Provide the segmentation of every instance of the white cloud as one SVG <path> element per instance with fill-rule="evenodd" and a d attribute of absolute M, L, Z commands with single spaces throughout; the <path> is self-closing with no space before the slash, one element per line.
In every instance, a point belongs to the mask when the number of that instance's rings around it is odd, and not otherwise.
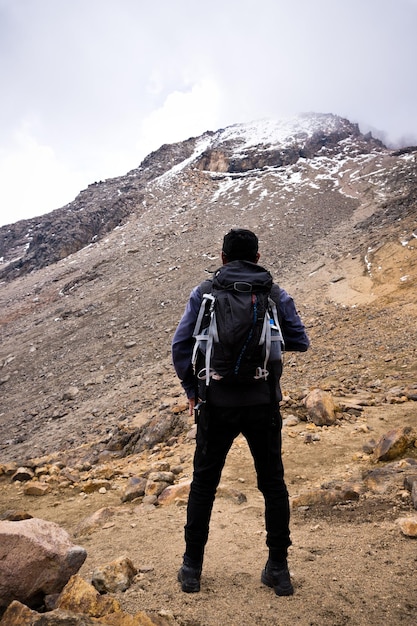
<path fill-rule="evenodd" d="M 174 91 L 167 96 L 162 106 L 143 119 L 141 125 L 137 147 L 140 153 L 144 156 L 157 149 L 164 143 L 173 143 L 184 140 L 192 136 L 197 136 L 208 130 L 217 130 L 221 100 L 221 94 L 218 86 L 214 80 L 207 78 L 198 82 L 186 91 Z"/>
<path fill-rule="evenodd" d="M 66 204 L 72 200 L 86 183 L 86 175 L 73 171 L 58 159 L 53 149 L 49 146 L 39 143 L 29 128 L 31 124 L 25 121 L 14 135 L 14 140 L 10 149 L 0 151 L 0 225 L 13 223 L 21 219 L 25 219 L 46 213 Z"/>

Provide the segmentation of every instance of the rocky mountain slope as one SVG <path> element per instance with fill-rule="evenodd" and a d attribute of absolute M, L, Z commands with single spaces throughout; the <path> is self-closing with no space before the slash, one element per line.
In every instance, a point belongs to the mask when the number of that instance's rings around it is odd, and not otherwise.
<path fill-rule="evenodd" d="M 261 261 L 294 297 L 313 343 L 306 355 L 286 355 L 283 417 L 296 415 L 302 420 L 298 428 L 283 433 L 291 494 L 349 474 L 350 478 L 372 465 L 361 449 L 367 441 L 400 424 L 415 426 L 416 365 L 416 227 L 417 149 L 411 148 L 393 152 L 351 123 L 334 115 L 308 115 L 286 121 L 234 126 L 163 148 L 147 157 L 139 167 L 120 178 L 92 184 L 70 204 L 46 216 L 0 228 L 0 309 L 1 331 L 0 364 L 0 464 L 36 466 L 35 457 L 60 459 L 74 495 L 82 489 L 67 476 L 105 466 L 125 478 L 133 474 L 132 464 L 144 469 L 166 457 L 189 477 L 193 443 L 186 437 L 191 425 L 180 386 L 173 372 L 170 359 L 170 340 L 191 289 L 218 266 L 223 235 L 233 226 L 251 227 L 260 237 Z M 351 605 L 340 590 L 339 602 L 326 592 L 325 609 L 314 608 L 319 590 L 304 580 L 304 606 L 286 604 L 287 618 L 277 622 L 256 588 L 250 598 L 254 609 L 245 617 L 239 597 L 247 588 L 238 581 L 239 568 L 228 581 L 221 559 L 224 542 L 213 553 L 209 586 L 222 596 L 214 577 L 219 567 L 223 590 L 237 597 L 230 610 L 214 602 L 213 590 L 192 606 L 176 595 L 175 568 L 181 553 L 183 510 L 150 511 L 140 523 L 143 542 L 136 557 L 156 562 L 163 522 L 175 538 L 166 553 L 165 597 L 156 577 L 126 599 L 127 605 L 158 609 L 169 604 L 181 624 L 217 624 L 222 614 L 241 616 L 236 623 L 289 623 L 298 615 L 299 624 L 377 624 L 384 618 L 412 624 L 412 577 L 404 573 L 399 609 L 382 599 L 396 587 L 394 575 L 377 593 L 381 610 L 368 607 L 366 593 L 357 593 Z M 334 536 L 328 512 L 306 520 L 297 512 L 294 519 L 298 540 L 309 545 L 308 528 L 317 526 L 317 549 L 328 555 L 313 566 L 301 552 L 294 555 L 299 568 L 307 565 L 316 581 L 323 580 L 322 568 L 334 568 L 327 537 L 332 535 L 342 571 L 352 567 L 352 550 L 370 529 L 364 525 L 368 519 L 382 526 L 411 503 L 398 497 L 393 505 L 380 494 L 374 509 L 370 498 L 348 512 L 333 513 L 341 538 L 355 519 L 358 528 L 345 543 Z M 34 514 L 56 520 L 73 530 L 86 513 L 81 500 L 64 496 L 57 485 L 45 499 L 26 500 L 18 489 L 4 481 L 2 508 L 30 506 Z M 316 439 L 306 437 L 304 395 L 315 386 L 330 391 L 344 408 L 338 426 L 322 430 Z M 97 532 L 90 541 L 86 569 L 116 550 L 128 550 L 134 540 L 128 520 L 109 537 Z M 256 494 L 250 462 L 239 441 L 225 474 L 225 481 L 245 480 L 248 494 Z M 398 538 L 389 557 L 399 570 L 400 557 L 412 568 L 411 549 Z M 257 502 L 254 516 L 246 509 L 246 527 L 257 550 L 256 530 L 262 523 Z M 377 572 L 365 575 L 360 559 L 355 569 L 370 595 Z M 233 530 L 234 504 L 219 504 Z M 117 481 L 106 497 L 108 507 L 120 498 Z M 245 573 L 254 554 L 241 544 Z M 96 494 L 85 504 L 99 509 L 100 496 Z M 376 531 L 368 536 L 370 543 L 383 541 Z M 357 466 L 352 470 L 352 455 L 357 452 Z M 233 537 L 225 531 L 233 553 Z M 370 611 L 364 618 L 360 603 Z"/>
<path fill-rule="evenodd" d="M 179 390 L 170 367 L 170 339 L 191 287 L 218 266 L 223 233 L 233 226 L 242 224 L 259 232 L 262 260 L 282 285 L 292 291 L 311 331 L 319 319 L 319 310 L 327 300 L 348 306 L 373 301 L 378 293 L 408 293 L 415 285 L 415 268 L 403 265 L 413 261 L 416 175 L 415 152 L 392 153 L 370 137 L 361 135 L 355 125 L 334 116 L 307 116 L 287 122 L 237 126 L 171 146 L 149 156 L 140 167 L 124 177 L 95 185 L 80 194 L 74 203 L 40 219 L 22 222 L 3 228 L 3 282 L 0 286 L 2 325 L 2 418 L 8 436 L 1 442 L 2 454 L 8 457 L 37 445 L 41 454 L 56 446 L 82 443 L 90 429 L 104 435 L 117 425 L 134 423 L 135 415 L 159 410 L 152 404 L 172 389 Z M 327 361 L 311 351 L 295 384 L 306 386 L 320 383 L 317 370 L 328 369 Z M 400 268 L 383 267 L 377 260 L 385 254 L 398 256 Z M 130 213 L 124 217 L 117 210 L 122 194 L 129 193 Z M 351 321 L 363 311 L 346 307 L 340 314 Z M 416 349 L 410 341 L 406 347 L 411 363 Z M 337 308 L 327 306 L 324 311 L 335 318 Z M 27 249 L 17 259 L 23 239 Z M 396 278 L 385 288 L 387 274 Z M 377 343 L 377 335 L 371 331 L 369 340 Z M 308 361 L 318 361 L 313 373 Z M 357 274 L 352 283 L 345 272 Z M 83 242 L 82 250 L 68 254 Z M 378 356 L 373 349 L 369 361 Z"/>
<path fill-rule="evenodd" d="M 310 159 L 324 152 L 328 158 L 345 149 L 343 145 L 349 138 L 354 139 L 356 147 L 348 146 L 352 157 L 355 149 L 364 154 L 384 146 L 370 136 L 362 137 L 357 127 L 342 119 L 330 116 L 307 116 L 288 122 L 267 122 L 250 125 L 236 126 L 177 144 L 165 146 L 145 159 L 139 168 L 130 172 L 125 176 L 90 185 L 70 204 L 41 218 L 35 218 L 0 228 L 0 256 L 4 260 L 0 275 L 9 279 L 42 267 L 59 260 L 95 241 L 99 240 L 118 225 L 123 223 L 134 210 L 138 216 L 142 211 L 141 205 L 146 203 L 144 196 L 148 184 L 166 174 L 172 176 L 189 166 L 204 171 L 241 174 L 271 167 L 275 169 L 296 164 L 299 159 Z"/>

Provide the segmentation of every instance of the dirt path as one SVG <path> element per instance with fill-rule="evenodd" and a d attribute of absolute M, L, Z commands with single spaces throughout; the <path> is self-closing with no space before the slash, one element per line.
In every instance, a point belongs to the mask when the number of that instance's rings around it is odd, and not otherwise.
<path fill-rule="evenodd" d="M 88 550 L 88 558 L 79 573 L 88 580 L 96 566 L 103 565 L 126 553 L 140 571 L 133 586 L 119 597 L 124 610 L 132 614 L 140 610 L 150 613 L 170 613 L 181 626 L 249 626 L 253 624 L 316 626 L 400 624 L 414 625 L 417 606 L 415 592 L 417 559 L 416 542 L 402 535 L 394 520 L 410 513 L 410 506 L 399 490 L 378 496 L 369 494 L 358 502 L 292 510 L 292 545 L 289 560 L 296 593 L 292 598 L 280 598 L 260 583 L 260 573 L 267 556 L 265 541 L 262 498 L 256 488 L 253 466 L 245 441 L 239 436 L 232 448 L 223 473 L 222 484 L 245 493 L 247 501 L 239 505 L 230 498 L 218 496 L 214 508 L 202 579 L 202 591 L 198 594 L 186 595 L 180 591 L 176 576 L 183 550 L 184 506 L 143 506 L 134 502 L 123 506 L 120 498 L 123 479 L 105 494 L 94 493 L 87 495 L 64 490 L 39 498 L 23 496 L 17 484 L 2 484 L 0 508 L 26 509 L 33 515 L 55 521 L 73 533 L 81 521 L 103 507 L 117 507 L 118 513 L 90 534 L 74 539 Z M 306 424 L 284 429 L 284 457 L 288 487 L 292 497 L 315 488 L 327 480 L 356 480 L 370 463 L 354 458 L 370 435 L 357 427 L 364 423 L 376 437 L 392 427 L 412 423 L 415 418 L 415 403 L 400 406 L 369 407 L 358 422 L 345 423 L 321 431 L 320 441 L 306 445 L 303 436 Z M 193 443 L 185 441 L 174 447 L 170 463 L 183 462 L 185 477 L 190 474 Z"/>

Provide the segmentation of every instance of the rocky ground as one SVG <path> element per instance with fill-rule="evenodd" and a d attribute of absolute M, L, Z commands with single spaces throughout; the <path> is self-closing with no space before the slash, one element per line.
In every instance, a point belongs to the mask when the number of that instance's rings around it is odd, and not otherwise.
<path fill-rule="evenodd" d="M 180 386 L 174 375 L 169 356 L 170 339 L 191 287 L 216 265 L 223 231 L 236 220 L 234 209 L 223 213 L 217 233 L 197 219 L 198 207 L 182 212 L 190 179 L 185 178 L 174 208 L 168 197 L 164 212 L 156 212 L 158 188 L 146 214 L 109 234 L 108 239 L 41 270 L 1 285 L 2 336 L 1 369 L 0 513 L 15 509 L 61 524 L 89 554 L 80 574 L 88 580 L 94 569 L 126 553 L 139 571 L 131 588 L 117 596 L 127 612 L 161 613 L 177 626 L 248 625 L 256 624 L 313 626 L 415 624 L 416 611 L 416 540 L 402 534 L 396 519 L 415 515 L 410 492 L 404 486 L 404 477 L 414 471 L 417 449 L 413 444 L 392 462 L 375 462 L 371 443 L 396 427 L 416 428 L 417 360 L 415 340 L 417 308 L 415 300 L 416 264 L 415 210 L 406 211 L 401 218 L 383 216 L 365 229 L 352 227 L 373 213 L 362 203 L 343 200 L 344 223 L 331 223 L 314 236 L 317 215 L 312 214 L 311 239 L 288 234 L 293 264 L 286 267 L 271 228 L 261 225 L 262 260 L 294 296 L 313 344 L 307 354 L 287 355 L 283 380 L 283 447 L 287 481 L 292 503 L 292 546 L 289 559 L 296 595 L 281 599 L 259 582 L 266 555 L 262 499 L 257 490 L 252 462 L 244 440 L 238 437 L 227 460 L 221 490 L 215 504 L 200 594 L 184 595 L 175 579 L 183 551 L 184 499 L 156 507 L 150 499 L 123 501 L 129 479 L 146 475 L 152 470 L 171 469 L 177 483 L 192 477 L 193 427 Z M 307 422 L 302 399 L 312 387 L 329 391 L 340 408 L 335 425 L 319 427 Z M 18 466 L 32 467 L 44 495 L 29 495 L 27 482 L 10 480 Z M 212 195 L 215 183 L 197 172 L 192 173 L 201 201 Z M 257 229 L 259 215 L 246 213 L 245 225 Z M 356 491 L 358 498 L 334 497 L 348 487 Z M 368 473 L 385 469 L 381 476 Z"/>

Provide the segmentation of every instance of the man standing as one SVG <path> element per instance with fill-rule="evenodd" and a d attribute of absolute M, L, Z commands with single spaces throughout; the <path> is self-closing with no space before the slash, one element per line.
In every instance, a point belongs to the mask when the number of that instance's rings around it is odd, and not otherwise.
<path fill-rule="evenodd" d="M 193 335 L 203 296 L 211 287 L 207 281 L 193 289 L 182 318 L 175 332 L 172 344 L 172 356 L 175 369 L 189 400 L 190 416 L 198 403 L 197 394 L 206 401 L 197 419 L 197 432 L 193 474 L 188 503 L 185 530 L 185 552 L 182 566 L 177 574 L 183 592 L 199 592 L 205 546 L 208 538 L 210 518 L 217 488 L 227 455 L 235 438 L 241 433 L 247 440 L 256 468 L 258 488 L 264 496 L 265 504 L 266 543 L 269 550 L 269 557 L 261 575 L 262 582 L 273 589 L 278 596 L 294 594 L 287 563 L 287 551 L 291 544 L 289 525 L 290 511 L 281 453 L 281 417 L 279 411 L 279 402 L 282 398 L 279 381 L 282 371 L 282 364 L 273 368 L 269 375 L 251 380 L 242 386 L 213 375 L 208 386 L 198 385 L 192 362 L 192 355 L 195 342 Z M 252 270 L 258 274 L 270 274 L 259 265 L 258 239 L 254 233 L 245 229 L 233 229 L 224 236 L 222 258 L 224 269 L 236 272 Z M 276 305 L 286 350 L 303 352 L 309 348 L 309 341 L 291 296 L 274 284 L 270 294 Z"/>

